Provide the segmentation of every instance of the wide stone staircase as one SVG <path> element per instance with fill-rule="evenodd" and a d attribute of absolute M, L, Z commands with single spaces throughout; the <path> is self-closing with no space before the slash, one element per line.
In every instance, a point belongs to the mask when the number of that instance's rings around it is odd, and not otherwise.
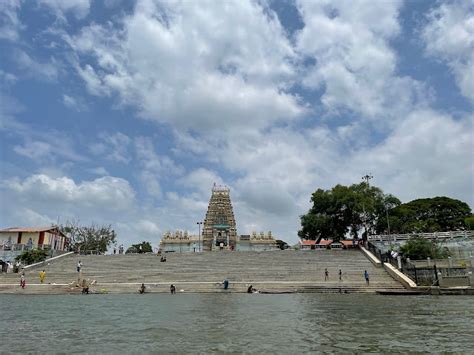
<path fill-rule="evenodd" d="M 344 293 L 365 292 L 371 293 L 381 289 L 385 290 L 404 289 L 401 285 L 389 276 L 384 269 L 373 266 L 359 250 L 329 250 L 297 251 L 252 252 L 167 253 L 167 262 L 160 262 L 160 257 L 152 254 L 87 256 L 71 255 L 45 264 L 26 271 L 27 286 L 24 291 L 19 288 L 19 274 L 0 274 L 0 293 L 51 293 L 80 292 L 80 288 L 72 286 L 80 277 L 90 281 L 95 280 L 95 285 L 90 288 L 94 292 L 137 292 L 141 283 L 145 283 L 148 292 L 169 292 L 169 284 L 174 284 L 178 292 L 245 292 L 251 283 L 258 291 L 273 293 L 296 292 L 340 292 Z M 46 272 L 45 284 L 39 284 L 38 274 L 43 268 Z M 221 283 L 225 277 L 230 281 L 230 289 L 223 291 Z M 370 277 L 370 286 L 365 285 L 364 270 L 368 270 Z M 76 270 L 76 264 L 80 259 L 83 265 L 81 276 Z M 329 270 L 329 281 L 324 280 L 324 268 Z M 339 281 L 338 272 L 340 268 L 343 274 L 342 281 Z"/>

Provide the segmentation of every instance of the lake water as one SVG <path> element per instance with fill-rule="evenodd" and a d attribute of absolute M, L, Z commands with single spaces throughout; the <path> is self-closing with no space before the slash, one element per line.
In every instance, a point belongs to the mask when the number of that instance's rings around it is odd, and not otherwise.
<path fill-rule="evenodd" d="M 0 352 L 144 352 L 209 352 L 294 353 L 320 351 L 329 352 L 451 352 L 474 353 L 474 296 L 399 296 L 319 294 L 254 295 L 240 294 L 135 294 L 111 295 L 0 295 Z"/>

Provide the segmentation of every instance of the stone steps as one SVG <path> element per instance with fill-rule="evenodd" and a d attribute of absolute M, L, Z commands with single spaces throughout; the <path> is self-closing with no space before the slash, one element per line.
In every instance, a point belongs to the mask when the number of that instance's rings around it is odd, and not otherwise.
<path fill-rule="evenodd" d="M 156 255 L 148 254 L 144 255 L 68 256 L 26 272 L 27 289 L 19 292 L 47 293 L 55 291 L 60 286 L 48 285 L 33 285 L 39 281 L 38 274 L 40 270 L 46 269 L 46 283 L 67 284 L 77 280 L 76 264 L 80 259 L 83 264 L 83 277 L 98 282 L 94 290 L 106 289 L 110 292 L 137 292 L 139 283 L 158 284 L 158 286 L 151 285 L 151 292 L 168 292 L 170 282 L 186 292 L 221 292 L 217 284 L 225 278 L 230 279 L 232 292 L 245 292 L 250 282 L 256 288 L 271 292 L 341 292 L 373 292 L 377 289 L 404 289 L 401 285 L 390 277 L 383 269 L 374 267 L 359 250 L 323 250 L 317 251 L 230 252 L 192 253 L 167 253 L 167 263 L 161 263 Z M 0 274 L 0 292 L 7 292 L 8 287 L 15 288 L 19 278 L 18 274 Z M 363 275 L 364 269 L 369 272 L 371 285 L 366 287 Z M 330 280 L 324 281 L 324 268 L 329 270 Z M 343 270 L 343 282 L 338 281 L 338 269 Z"/>

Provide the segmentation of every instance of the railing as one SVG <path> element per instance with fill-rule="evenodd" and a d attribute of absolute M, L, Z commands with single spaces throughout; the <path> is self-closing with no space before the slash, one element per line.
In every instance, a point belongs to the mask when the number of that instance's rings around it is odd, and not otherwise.
<path fill-rule="evenodd" d="M 80 250 L 76 252 L 80 255 L 104 255 L 105 253 L 99 250 Z"/>
<path fill-rule="evenodd" d="M 371 235 L 368 236 L 368 241 L 389 241 L 406 240 L 414 236 L 418 236 L 427 239 L 448 239 L 464 237 L 465 238 L 474 238 L 474 231 L 470 230 L 466 231 L 460 231 L 439 232 L 429 233 L 420 233 L 398 234 Z"/>
<path fill-rule="evenodd" d="M 7 251 L 19 251 L 28 250 L 32 248 L 24 244 L 20 244 L 14 243 L 16 244 L 6 244 L 0 245 L 0 250 Z"/>
<path fill-rule="evenodd" d="M 13 244 L 6 244 L 0 245 L 0 251 L 24 251 L 36 249 L 49 250 L 51 250 L 51 245 L 47 244 L 40 244 L 36 246 L 34 245 L 25 244 L 19 243 L 15 243 Z"/>
<path fill-rule="evenodd" d="M 417 285 L 428 286 L 439 285 L 439 277 L 462 276 L 467 276 L 470 269 L 472 269 L 473 265 L 472 259 L 453 258 L 443 259 L 410 260 L 410 259 L 399 257 L 394 258 L 390 252 L 383 252 L 375 245 L 368 241 L 368 249 L 384 263 L 389 263 L 398 269 L 414 281 Z"/>
<path fill-rule="evenodd" d="M 446 259 L 437 259 L 415 260 L 411 260 L 410 262 L 414 267 L 419 268 L 428 268 L 434 266 L 432 265 L 437 265 L 438 268 L 466 268 L 473 267 L 473 261 L 469 258 L 450 258 Z"/>

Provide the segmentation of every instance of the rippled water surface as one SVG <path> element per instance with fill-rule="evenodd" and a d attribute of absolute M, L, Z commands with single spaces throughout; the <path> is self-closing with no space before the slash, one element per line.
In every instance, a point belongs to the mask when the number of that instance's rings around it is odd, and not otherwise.
<path fill-rule="evenodd" d="M 474 297 L 464 296 L 401 296 L 310 294 L 269 295 L 225 294 L 158 294 L 128 295 L 0 295 L 0 326 L 1 332 L 0 351 L 25 352 L 131 352 L 239 352 L 292 353 L 318 351 L 333 352 L 398 352 L 405 351 L 474 353 Z"/>

